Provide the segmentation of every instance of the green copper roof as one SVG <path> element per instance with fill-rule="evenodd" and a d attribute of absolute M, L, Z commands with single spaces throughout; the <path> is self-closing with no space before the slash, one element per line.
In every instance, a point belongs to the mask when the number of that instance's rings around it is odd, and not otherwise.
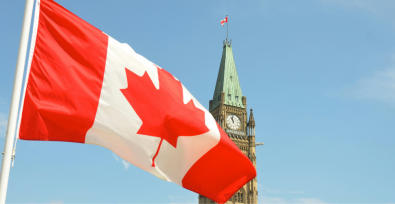
<path fill-rule="evenodd" d="M 213 103 L 211 107 L 210 111 L 214 109 L 219 106 L 220 102 L 221 92 L 225 92 L 225 100 L 223 104 L 243 108 L 245 108 L 242 102 L 242 92 L 238 77 L 235 63 L 232 50 L 232 45 L 227 42 L 223 47 L 223 52 L 220 66 L 219 70 L 215 89 L 213 99 Z"/>

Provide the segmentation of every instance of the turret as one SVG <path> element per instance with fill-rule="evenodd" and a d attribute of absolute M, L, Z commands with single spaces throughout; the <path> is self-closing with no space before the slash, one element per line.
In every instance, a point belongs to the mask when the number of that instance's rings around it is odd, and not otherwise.
<path fill-rule="evenodd" d="M 255 122 L 253 114 L 253 109 L 250 109 L 250 113 L 249 118 L 247 125 L 247 131 L 249 143 L 249 149 L 248 156 L 251 161 L 255 167 L 256 169 L 256 148 L 254 148 L 258 145 L 255 142 Z M 254 178 L 249 184 L 250 193 L 249 194 L 249 199 L 250 203 L 257 203 L 258 201 L 257 188 L 257 178 Z"/>
<path fill-rule="evenodd" d="M 255 122 L 253 114 L 253 110 L 251 107 L 250 111 L 250 115 L 249 120 L 247 124 L 247 132 L 248 136 L 255 136 Z"/>

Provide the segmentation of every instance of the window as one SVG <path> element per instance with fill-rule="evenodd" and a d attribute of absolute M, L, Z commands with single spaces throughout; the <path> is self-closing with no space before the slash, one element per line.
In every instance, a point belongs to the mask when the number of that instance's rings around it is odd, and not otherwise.
<path fill-rule="evenodd" d="M 238 203 L 243 203 L 243 195 L 242 191 L 237 192 L 234 196 L 235 196 L 235 202 Z"/>
<path fill-rule="evenodd" d="M 228 100 L 231 100 L 231 94 L 228 94 Z"/>
<path fill-rule="evenodd" d="M 238 96 L 235 96 L 236 103 L 238 100 Z"/>

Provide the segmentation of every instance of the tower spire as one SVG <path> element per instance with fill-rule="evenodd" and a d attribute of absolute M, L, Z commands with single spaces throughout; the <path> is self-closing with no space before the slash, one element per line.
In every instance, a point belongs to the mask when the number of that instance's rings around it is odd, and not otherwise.
<path fill-rule="evenodd" d="M 215 89 L 211 107 L 210 106 L 210 111 L 213 110 L 219 106 L 221 101 L 221 93 L 224 93 L 224 105 L 233 106 L 241 108 L 245 108 L 245 107 L 242 101 L 242 96 L 243 96 L 238 76 L 232 50 L 232 43 L 225 42 L 223 46 L 223 51 L 219 70 Z"/>
<path fill-rule="evenodd" d="M 251 107 L 250 112 L 249 122 L 253 123 L 253 126 L 255 126 L 255 123 L 253 114 L 253 110 Z"/>
<path fill-rule="evenodd" d="M 253 110 L 251 107 L 250 111 L 250 115 L 249 120 L 247 125 L 248 127 L 247 126 L 247 131 L 249 136 L 255 136 L 255 122 L 253 114 Z M 255 144 L 255 141 L 254 142 Z"/>

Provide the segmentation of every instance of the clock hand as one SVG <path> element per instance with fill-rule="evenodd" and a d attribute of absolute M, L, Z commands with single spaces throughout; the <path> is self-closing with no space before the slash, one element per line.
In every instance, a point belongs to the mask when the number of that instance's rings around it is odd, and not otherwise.
<path fill-rule="evenodd" d="M 234 123 L 233 117 L 235 116 L 232 116 L 231 118 L 233 123 Z"/>

